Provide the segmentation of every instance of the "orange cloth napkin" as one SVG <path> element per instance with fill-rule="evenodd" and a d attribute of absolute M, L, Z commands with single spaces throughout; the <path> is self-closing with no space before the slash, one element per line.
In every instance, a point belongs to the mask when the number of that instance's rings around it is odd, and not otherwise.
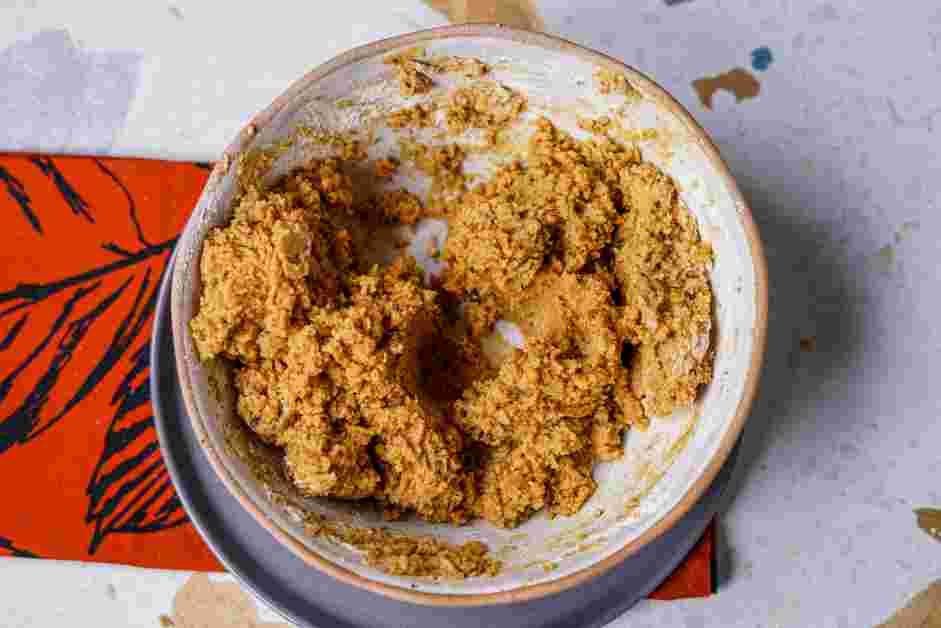
<path fill-rule="evenodd" d="M 161 460 L 150 402 L 148 345 L 158 288 L 177 238 L 210 172 L 207 165 L 139 159 L 0 154 L 0 269 L 0 489 L 6 505 L 0 512 L 0 555 L 92 561 L 171 569 L 222 571 L 222 567 L 189 522 Z M 712 526 L 688 558 L 652 597 L 663 599 L 706 596 L 713 592 L 714 531 Z"/>

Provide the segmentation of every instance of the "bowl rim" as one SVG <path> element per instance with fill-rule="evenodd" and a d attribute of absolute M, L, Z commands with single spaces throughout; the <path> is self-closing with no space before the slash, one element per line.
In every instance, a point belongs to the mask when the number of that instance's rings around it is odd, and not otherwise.
<path fill-rule="evenodd" d="M 262 129 L 283 109 L 311 85 L 346 66 L 393 50 L 437 40 L 482 37 L 508 40 L 575 55 L 592 64 L 624 73 L 630 81 L 643 85 L 642 91 L 676 116 L 696 140 L 724 183 L 737 209 L 738 218 L 744 229 L 753 262 L 755 314 L 752 350 L 743 390 L 730 425 L 721 439 L 718 448 L 701 475 L 674 506 L 641 535 L 602 560 L 559 579 L 492 593 L 442 593 L 426 592 L 377 581 L 358 574 L 319 555 L 259 509 L 230 473 L 216 450 L 209 445 L 208 432 L 196 403 L 189 368 L 185 361 L 184 338 L 189 321 L 183 321 L 181 287 L 184 280 L 184 268 L 194 273 L 199 264 L 174 264 L 171 298 L 172 333 L 182 397 L 198 440 L 220 480 L 254 519 L 304 562 L 347 584 L 401 601 L 433 606 L 479 606 L 523 602 L 562 592 L 610 570 L 660 536 L 688 513 L 710 485 L 729 456 L 743 429 L 758 388 L 766 346 L 768 307 L 767 264 L 760 236 L 749 207 L 714 142 L 686 108 L 654 81 L 636 69 L 610 56 L 554 35 L 518 29 L 492 23 L 468 23 L 432 28 L 378 40 L 349 50 L 316 67 L 294 82 L 266 108 L 252 117 L 224 152 L 224 156 L 234 157 L 251 141 L 258 129 Z M 206 200 L 207 190 L 221 182 L 230 160 L 225 158 L 216 162 L 200 198 L 180 237 L 179 243 L 189 242 L 196 230 L 198 211 Z"/>

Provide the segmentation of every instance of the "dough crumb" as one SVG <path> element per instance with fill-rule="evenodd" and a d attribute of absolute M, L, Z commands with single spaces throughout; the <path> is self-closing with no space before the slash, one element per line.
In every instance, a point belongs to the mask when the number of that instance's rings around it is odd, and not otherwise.
<path fill-rule="evenodd" d="M 411 107 L 405 108 L 389 113 L 386 117 L 386 122 L 389 127 L 394 128 L 406 128 L 410 127 L 419 128 L 425 128 L 434 126 L 434 107 L 430 104 L 421 103 Z"/>
<path fill-rule="evenodd" d="M 418 58 L 423 54 L 423 50 L 419 48 L 388 56 L 383 60 L 387 64 L 395 66 L 396 70 L 396 77 L 399 83 L 400 94 L 404 97 L 411 97 L 429 92 L 434 85 L 433 80 L 421 70 Z"/>
<path fill-rule="evenodd" d="M 479 81 L 473 85 L 456 89 L 450 94 L 445 111 L 445 122 L 451 134 L 460 134 L 471 128 L 484 129 L 494 129 L 504 127 L 517 120 L 527 107 L 527 100 L 522 94 L 494 81 Z"/>
<path fill-rule="evenodd" d="M 597 91 L 603 95 L 612 94 L 620 94 L 626 96 L 629 101 L 640 100 L 642 97 L 639 91 L 631 84 L 623 73 L 612 70 L 608 68 L 597 67 L 593 73 L 593 77 Z"/>
<path fill-rule="evenodd" d="M 458 144 L 429 145 L 407 140 L 400 140 L 400 150 L 403 160 L 412 162 L 419 172 L 430 177 L 431 182 L 426 201 L 429 216 L 442 215 L 448 206 L 460 199 L 466 188 L 467 180 L 463 172 L 463 164 L 467 154 L 465 148 Z"/>
<path fill-rule="evenodd" d="M 375 164 L 375 173 L 378 178 L 386 178 L 391 176 L 396 173 L 399 164 L 397 160 L 390 158 L 377 160 Z"/>
<path fill-rule="evenodd" d="M 469 57 L 443 56 L 445 57 L 433 57 L 427 61 L 436 71 L 446 73 L 457 73 L 468 79 L 480 78 L 489 73 L 490 69 L 489 65 L 475 58 Z"/>
<path fill-rule="evenodd" d="M 579 117 L 577 119 L 577 126 L 583 130 L 592 133 L 600 135 L 605 135 L 612 126 L 612 122 L 610 118 L 606 116 L 594 119 Z"/>

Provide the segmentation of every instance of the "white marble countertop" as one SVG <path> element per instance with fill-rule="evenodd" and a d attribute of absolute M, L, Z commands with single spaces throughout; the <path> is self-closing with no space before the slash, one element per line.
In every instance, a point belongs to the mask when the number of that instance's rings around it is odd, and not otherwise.
<path fill-rule="evenodd" d="M 613 626 L 868 626 L 880 623 L 941 575 L 941 543 L 915 527 L 914 507 L 941 507 L 940 334 L 934 308 L 941 306 L 937 279 L 941 225 L 941 10 L 932 2 L 664 0 L 542 0 L 537 3 L 547 30 L 607 52 L 649 73 L 687 106 L 715 138 L 751 204 L 766 243 L 771 280 L 770 341 L 763 386 L 745 434 L 744 461 L 721 523 L 724 576 L 719 593 L 707 599 L 665 603 L 643 602 Z M 229 1 L 65 2 L 28 0 L 0 3 L 0 150 L 27 149 L 209 160 L 215 158 L 244 121 L 310 68 L 349 47 L 388 35 L 444 23 L 443 17 L 416 0 L 288 3 L 274 0 L 241 9 Z M 188 574 L 85 564 L 0 558 L 1 623 L 13 626 L 156 626 Z M 700 103 L 691 81 L 745 67 L 761 82 L 758 96 L 738 103 L 726 92 L 717 93 L 712 112 Z M 766 45 L 774 56 L 767 70 L 751 69 L 751 51 Z M 799 339 L 815 336 L 816 351 L 800 352 Z M 97 103 L 93 118 L 86 103 Z"/>

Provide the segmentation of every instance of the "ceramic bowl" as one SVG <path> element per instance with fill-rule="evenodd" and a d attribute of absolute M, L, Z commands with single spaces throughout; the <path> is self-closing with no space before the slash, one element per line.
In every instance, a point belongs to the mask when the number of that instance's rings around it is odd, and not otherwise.
<path fill-rule="evenodd" d="M 380 41 L 349 51 L 311 71 L 250 121 L 216 165 L 179 243 L 172 282 L 171 313 L 180 384 L 195 433 L 222 482 L 250 513 L 279 540 L 310 565 L 348 583 L 405 601 L 443 605 L 478 605 L 520 601 L 554 593 L 586 581 L 611 568 L 666 531 L 690 509 L 715 477 L 742 431 L 758 382 L 764 348 L 767 315 L 766 270 L 760 240 L 747 205 L 712 141 L 686 110 L 649 78 L 607 56 L 551 36 L 491 25 L 463 25 L 434 29 Z M 399 95 L 386 55 L 419 45 L 428 53 L 475 57 L 493 65 L 496 79 L 528 94 L 529 116 L 546 115 L 561 127 L 578 134 L 575 117 L 615 116 L 627 130 L 656 129 L 654 134 L 639 134 L 642 154 L 676 180 L 683 200 L 697 218 L 702 235 L 715 247 L 715 263 L 711 276 L 716 302 L 713 344 L 716 350 L 715 376 L 693 408 L 653 420 L 649 430 L 628 432 L 623 459 L 595 467 L 598 490 L 577 516 L 551 519 L 540 514 L 516 530 L 501 530 L 481 521 L 459 528 L 406 520 L 389 524 L 362 507 L 346 502 L 302 498 L 290 485 L 257 469 L 277 467 L 275 455 L 253 439 L 234 413 L 234 395 L 223 364 L 210 368 L 199 362 L 187 328 L 198 307 L 200 252 L 208 229 L 227 222 L 234 188 L 234 157 L 242 151 L 267 146 L 296 133 L 299 126 L 341 132 L 358 129 L 383 113 L 408 104 Z M 505 564 L 500 575 L 455 581 L 388 576 L 367 565 L 355 550 L 327 539 L 307 536 L 297 514 L 300 508 L 361 525 L 383 525 L 412 534 L 430 534 L 456 543 L 481 539 Z M 599 67 L 622 72 L 644 98 L 632 103 L 617 95 L 600 95 L 593 85 L 592 72 Z M 317 149 L 299 142 L 274 165 L 272 177 L 311 157 Z M 382 130 L 369 150 L 372 157 L 392 149 L 396 139 Z M 440 236 L 441 224 L 420 227 L 418 238 Z M 420 258 L 424 246 L 411 246 Z M 422 258 L 428 269 L 436 262 Z M 485 171 L 492 163 L 475 166 Z"/>

